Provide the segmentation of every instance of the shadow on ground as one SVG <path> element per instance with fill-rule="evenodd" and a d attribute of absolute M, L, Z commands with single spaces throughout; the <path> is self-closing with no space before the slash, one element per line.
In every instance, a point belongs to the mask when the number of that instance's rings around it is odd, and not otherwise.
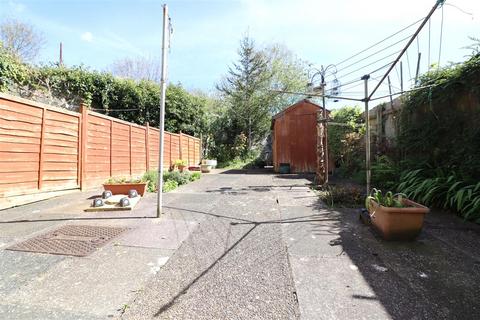
<path fill-rule="evenodd" d="M 358 209 L 334 209 L 323 215 L 324 221 L 334 220 L 328 228 L 316 222 L 312 222 L 312 234 L 318 236 L 329 234 L 337 235 L 334 239 L 329 240 L 329 246 L 341 246 L 341 255 L 345 255 L 351 262 L 351 270 L 332 270 L 332 275 L 338 279 L 346 278 L 358 271 L 375 295 L 356 294 L 353 289 L 350 297 L 352 301 L 378 302 L 391 319 L 480 319 L 480 292 L 477 287 L 480 280 L 480 250 L 476 244 L 480 243 L 480 230 L 479 226 L 462 220 L 451 214 L 433 211 L 427 216 L 423 231 L 415 241 L 407 242 L 384 241 L 373 228 L 360 222 Z M 323 205 L 320 201 L 312 206 L 317 209 L 321 209 Z M 372 318 L 382 318 L 373 313 Z"/>

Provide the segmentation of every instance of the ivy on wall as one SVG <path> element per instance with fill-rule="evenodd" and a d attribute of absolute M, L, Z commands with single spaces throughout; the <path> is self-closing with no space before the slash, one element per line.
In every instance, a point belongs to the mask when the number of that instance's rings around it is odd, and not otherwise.
<path fill-rule="evenodd" d="M 476 54 L 464 63 L 433 71 L 426 74 L 422 77 L 419 86 L 431 86 L 431 87 L 415 91 L 408 96 L 401 114 L 400 127 L 400 132 L 398 140 L 402 153 L 402 157 L 408 167 L 417 167 L 421 165 L 427 165 L 433 168 L 441 167 L 453 170 L 466 178 L 480 178 L 480 54 Z"/>

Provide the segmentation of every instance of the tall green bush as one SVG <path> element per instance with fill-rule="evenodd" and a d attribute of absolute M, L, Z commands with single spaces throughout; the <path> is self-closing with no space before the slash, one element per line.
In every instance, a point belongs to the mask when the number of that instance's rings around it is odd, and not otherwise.
<path fill-rule="evenodd" d="M 96 111 L 124 120 L 140 124 L 148 123 L 153 126 L 158 126 L 159 120 L 160 88 L 157 83 L 150 81 L 137 81 L 113 77 L 110 73 L 91 70 L 84 66 L 66 67 L 51 65 L 37 67 L 23 63 L 5 52 L 0 51 L 0 91 L 5 92 L 11 90 L 13 86 L 21 87 L 32 91 L 43 92 L 47 95 L 65 99 L 70 105 L 79 105 L 82 101 Z M 171 84 L 167 87 L 166 100 L 165 129 L 172 132 L 182 132 L 198 136 L 206 132 L 207 128 L 206 109 L 207 97 L 189 93 L 179 84 Z"/>

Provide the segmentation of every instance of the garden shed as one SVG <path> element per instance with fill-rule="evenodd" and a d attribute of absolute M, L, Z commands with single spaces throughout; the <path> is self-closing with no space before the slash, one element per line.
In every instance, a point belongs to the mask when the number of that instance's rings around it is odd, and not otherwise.
<path fill-rule="evenodd" d="M 272 119 L 272 144 L 273 164 L 276 172 L 280 172 L 280 164 L 288 164 L 290 168 L 290 173 L 299 173 L 316 172 L 317 168 L 317 161 L 320 151 L 316 149 L 320 144 L 320 140 L 318 127 L 321 123 L 323 109 L 324 108 L 306 99 L 298 102 L 290 106 L 274 116 Z M 325 137 L 322 135 L 323 143 L 325 147 Z M 327 110 L 327 118 L 331 112 Z M 330 160 L 329 164 L 333 163 Z"/>

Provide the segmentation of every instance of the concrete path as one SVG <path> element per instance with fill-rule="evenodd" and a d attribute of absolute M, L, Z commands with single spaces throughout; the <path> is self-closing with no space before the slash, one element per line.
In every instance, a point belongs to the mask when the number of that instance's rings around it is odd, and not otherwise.
<path fill-rule="evenodd" d="M 182 187 L 165 197 L 165 213 L 161 219 L 145 219 L 140 217 L 154 216 L 155 195 L 143 199 L 134 213 L 114 213 L 88 214 L 78 212 L 88 194 L 78 194 L 0 212 L 0 319 L 104 319 L 120 317 L 126 319 L 476 319 L 480 316 L 478 284 L 480 280 L 480 228 L 450 215 L 433 213 L 428 216 L 424 229 L 417 241 L 405 243 L 384 242 L 367 226 L 360 224 L 356 210 L 333 210 L 325 208 L 308 186 L 309 180 L 296 175 L 250 174 L 238 171 L 203 176 L 201 180 Z M 88 257 L 78 258 L 8 251 L 2 249 L 13 243 L 61 225 L 70 223 L 83 224 L 129 226 L 132 230 L 116 239 Z"/>
<path fill-rule="evenodd" d="M 134 211 L 86 213 L 82 211 L 90 202 L 88 198 L 99 193 L 99 191 L 86 193 L 75 193 L 53 199 L 11 209 L 0 211 L 0 319 L 104 319 L 118 317 L 135 296 L 168 260 L 173 253 L 199 224 L 194 220 L 179 219 L 167 215 L 155 220 L 155 195 L 151 194 L 141 200 Z M 34 253 L 4 250 L 10 245 L 57 228 L 67 224 L 105 226 L 125 226 L 132 229 L 111 241 L 105 246 L 85 257 L 75 257 Z M 178 194 L 172 193 L 165 195 L 165 204 L 177 201 Z M 189 198 L 185 198 L 181 199 L 188 202 Z"/>

